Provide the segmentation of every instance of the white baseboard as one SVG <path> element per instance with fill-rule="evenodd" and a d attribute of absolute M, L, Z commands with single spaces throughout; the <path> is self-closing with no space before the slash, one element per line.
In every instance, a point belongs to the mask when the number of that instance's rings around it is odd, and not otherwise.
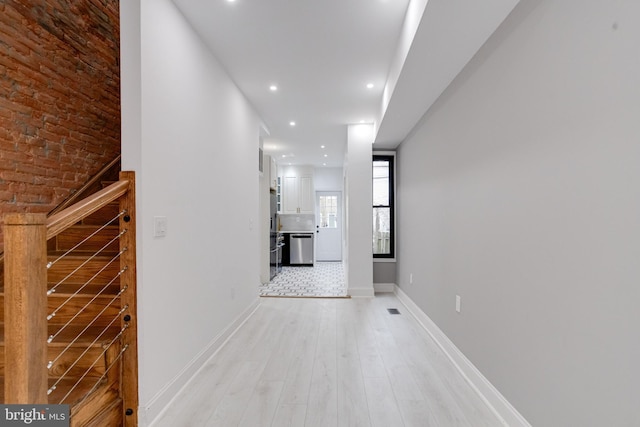
<path fill-rule="evenodd" d="M 374 292 L 377 294 L 378 293 L 391 293 L 395 292 L 396 283 L 375 283 L 373 284 L 374 288 Z"/>
<path fill-rule="evenodd" d="M 185 388 L 203 367 L 208 360 L 216 354 L 219 349 L 223 347 L 231 336 L 248 320 L 258 307 L 260 299 L 256 297 L 256 300 L 251 304 L 224 330 L 215 338 L 197 355 L 166 385 L 143 407 L 140 407 L 139 421 L 141 426 L 147 425 L 152 426 L 164 413 L 181 390 Z"/>
<path fill-rule="evenodd" d="M 531 427 L 527 420 L 520 414 L 466 357 L 433 321 L 411 299 L 402 289 L 396 286 L 394 292 L 406 308 L 429 334 L 470 385 L 478 394 L 491 410 L 500 420 L 504 426 L 515 427 Z"/>

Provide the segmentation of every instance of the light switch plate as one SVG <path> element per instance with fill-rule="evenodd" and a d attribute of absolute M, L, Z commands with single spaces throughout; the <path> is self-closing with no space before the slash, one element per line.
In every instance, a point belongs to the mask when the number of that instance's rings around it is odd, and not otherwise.
<path fill-rule="evenodd" d="M 167 233 L 167 217 L 165 216 L 155 216 L 154 219 L 154 237 L 165 237 Z"/>
<path fill-rule="evenodd" d="M 456 312 L 460 313 L 461 309 L 461 297 L 458 295 L 456 295 Z"/>

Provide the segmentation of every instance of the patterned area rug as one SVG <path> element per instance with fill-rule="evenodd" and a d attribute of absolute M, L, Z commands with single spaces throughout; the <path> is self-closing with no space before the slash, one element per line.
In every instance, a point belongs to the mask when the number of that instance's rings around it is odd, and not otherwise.
<path fill-rule="evenodd" d="M 345 282 L 343 264 L 340 262 L 318 262 L 312 267 L 283 267 L 282 272 L 275 277 L 269 284 L 265 284 L 260 287 L 260 296 L 269 297 L 348 297 Z"/>

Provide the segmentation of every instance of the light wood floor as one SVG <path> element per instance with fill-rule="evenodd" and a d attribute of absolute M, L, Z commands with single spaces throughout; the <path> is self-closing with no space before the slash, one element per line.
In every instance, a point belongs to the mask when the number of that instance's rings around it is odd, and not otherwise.
<path fill-rule="evenodd" d="M 293 426 L 379 426 L 384 427 L 425 426 L 500 426 L 497 419 L 444 356 L 427 334 L 392 294 L 382 294 L 373 299 L 308 299 L 264 298 L 255 314 L 205 366 L 153 426 L 272 426 L 276 427 Z M 390 315 L 386 308 L 399 308 L 401 315 Z"/>

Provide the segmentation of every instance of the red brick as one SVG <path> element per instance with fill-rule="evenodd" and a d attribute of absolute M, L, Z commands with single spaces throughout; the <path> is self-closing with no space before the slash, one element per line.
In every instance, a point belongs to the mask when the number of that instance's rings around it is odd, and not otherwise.
<path fill-rule="evenodd" d="M 12 161 L 16 162 L 25 163 L 25 165 L 28 160 L 25 157 L 23 153 L 19 153 L 15 151 L 0 151 L 0 159 L 4 160 L 3 161 L 3 162 L 8 161 Z"/>
<path fill-rule="evenodd" d="M 32 175 L 24 173 L 19 173 L 11 171 L 0 171 L 0 178 L 6 181 L 8 181 L 30 183 L 34 181 L 34 177 Z"/>
<path fill-rule="evenodd" d="M 120 152 L 119 41 L 118 0 L 41 0 L 34 6 L 33 0 L 11 0 L 0 2 L 0 39 L 8 49 L 4 49 L 0 58 L 0 201 L 0 217 L 8 211 L 47 212 L 80 187 L 91 176 Z M 0 233 L 0 252 L 3 237 Z"/>
<path fill-rule="evenodd" d="M 16 172 L 20 173 L 24 173 L 39 176 L 46 176 L 47 169 L 43 167 L 33 165 L 33 164 L 23 162 L 16 165 Z"/>

